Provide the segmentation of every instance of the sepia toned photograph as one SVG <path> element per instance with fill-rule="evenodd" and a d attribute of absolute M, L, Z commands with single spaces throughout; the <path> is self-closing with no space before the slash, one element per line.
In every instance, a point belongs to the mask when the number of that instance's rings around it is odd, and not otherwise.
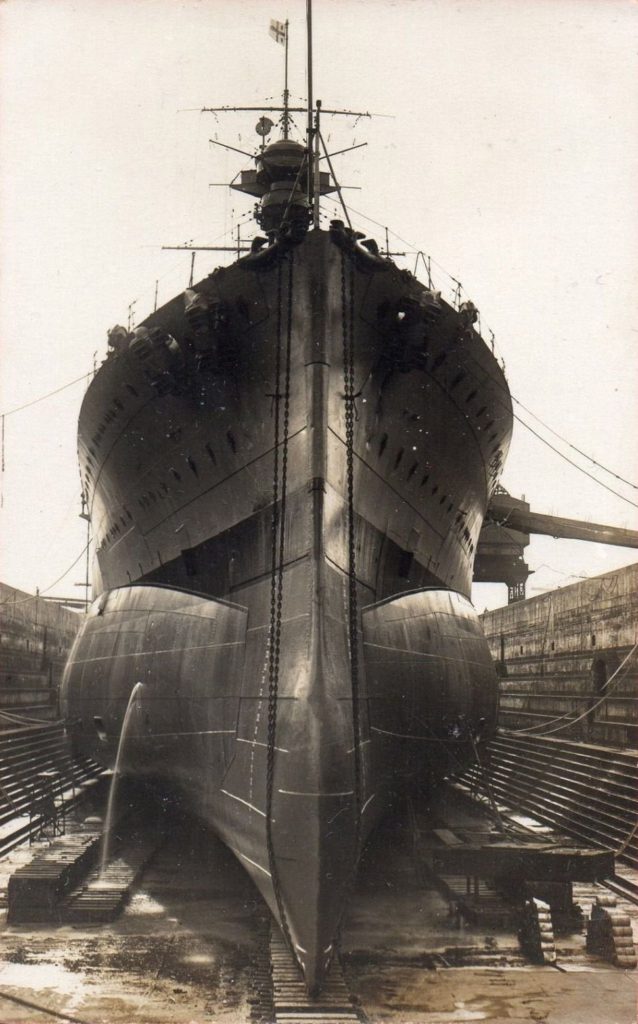
<path fill-rule="evenodd" d="M 287 0 L 1 0 L 0 34 L 0 1024 L 467 1024 L 635 1024 L 638 926 L 638 358 L 638 133 L 638 6 L 634 0 Z"/>

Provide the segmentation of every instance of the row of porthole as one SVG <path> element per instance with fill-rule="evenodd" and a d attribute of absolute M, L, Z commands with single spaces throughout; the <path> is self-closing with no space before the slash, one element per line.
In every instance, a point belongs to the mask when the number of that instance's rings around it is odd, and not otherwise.
<path fill-rule="evenodd" d="M 441 352 L 433 361 L 430 372 L 437 370 L 447 361 L 448 352 Z M 448 391 L 451 392 L 465 379 L 466 373 L 462 370 L 457 373 L 448 386 Z M 465 399 L 466 404 L 472 401 L 478 393 L 477 389 L 474 389 L 468 393 Z M 486 406 L 484 405 L 474 414 L 478 420 L 486 411 Z M 494 425 L 494 420 L 490 419 L 483 429 L 487 430 Z M 488 442 L 494 441 L 498 435 L 496 431 L 488 438 Z"/>
<path fill-rule="evenodd" d="M 499 447 L 493 454 L 489 464 L 491 469 L 489 479 L 491 489 L 494 487 L 500 475 L 502 468 L 503 453 Z"/>
<path fill-rule="evenodd" d="M 88 487 L 95 471 L 94 459 L 97 459 L 97 454 L 95 449 L 100 447 L 101 441 L 107 427 L 116 417 L 119 411 L 124 410 L 124 405 L 117 396 L 112 402 L 114 409 L 109 407 L 91 440 L 86 457 L 87 467 L 84 478 L 85 482 L 85 487 L 88 494 Z M 124 386 L 130 394 L 136 398 L 139 398 L 139 392 L 135 386 L 125 381 Z"/>
<path fill-rule="evenodd" d="M 97 548 L 98 551 L 102 551 L 106 547 L 107 543 L 115 539 L 115 537 L 121 534 L 120 522 L 113 522 L 106 534 L 102 538 Z M 119 517 L 123 527 L 126 528 L 128 525 L 123 515 Z M 132 515 L 128 509 L 124 509 L 128 517 L 132 522 Z"/>
<path fill-rule="evenodd" d="M 123 411 L 124 405 L 118 398 L 114 398 L 111 404 L 114 408 L 109 407 L 104 415 L 104 419 L 99 425 L 95 433 L 91 439 L 91 444 L 99 447 L 103 435 L 108 425 L 116 419 L 120 411 Z M 94 447 L 89 447 L 90 456 L 97 457 Z M 137 397 L 138 392 L 131 386 L 127 385 Z"/>
<path fill-rule="evenodd" d="M 450 514 L 454 508 L 453 502 L 449 501 L 449 495 L 443 494 L 439 499 L 439 505 L 443 505 L 448 502 L 446 514 Z M 384 433 L 380 440 L 378 448 L 378 459 L 382 456 L 387 445 L 388 438 L 388 434 Z M 393 471 L 397 469 L 402 461 L 405 450 L 402 448 L 398 450 L 394 463 Z M 414 475 L 419 465 L 418 461 L 413 463 L 408 472 L 406 479 L 408 482 Z M 474 544 L 472 540 L 468 529 L 465 527 L 466 540 L 469 546 L 470 551 L 474 552 Z M 419 486 L 424 487 L 429 481 L 431 475 L 429 471 L 423 475 Z M 436 496 L 439 490 L 439 485 L 435 484 L 431 490 L 432 498 Z M 459 526 L 459 516 L 457 514 L 456 525 Z M 460 513 L 462 522 L 464 517 Z"/>
<path fill-rule="evenodd" d="M 137 500 L 138 506 L 143 510 L 147 509 L 161 499 L 166 498 L 170 490 L 166 482 L 162 481 L 157 492 L 152 490 L 143 493 Z M 107 543 L 115 538 L 121 531 L 118 523 L 114 523 L 101 541 L 98 550 L 103 550 Z M 187 454 L 185 461 L 195 477 L 199 477 L 199 466 L 191 456 Z M 230 430 L 226 434 L 226 439 L 230 449 L 234 454 L 237 449 L 236 438 Z M 217 465 L 217 460 L 214 449 L 207 442 L 204 449 L 209 459 L 213 465 Z M 168 471 L 174 479 L 179 482 L 182 480 L 182 475 L 175 467 L 171 466 Z M 126 510 L 128 517 L 132 520 L 130 512 Z M 127 525 L 122 516 L 121 518 L 123 525 Z"/>
<path fill-rule="evenodd" d="M 86 456 L 87 468 L 85 475 L 85 486 L 87 491 L 95 469 L 94 461 L 98 456 L 96 450 L 100 447 L 102 438 L 109 423 L 113 422 L 119 413 L 126 408 L 120 398 L 114 397 L 111 404 L 113 408 L 109 407 L 91 440 Z M 124 381 L 124 386 L 133 397 L 138 398 L 139 394 L 138 390 L 132 385 Z"/>
<path fill-rule="evenodd" d="M 99 425 L 89 444 L 86 455 L 86 468 L 84 477 L 85 489 L 87 494 L 91 482 L 96 469 L 95 461 L 98 457 L 97 449 L 100 447 L 101 441 L 108 425 L 116 419 L 119 413 L 125 409 L 124 404 L 116 396 L 111 403 L 114 408 L 109 408 L 105 414 L 103 420 Z M 133 386 L 127 384 L 126 387 L 136 396 L 139 394 Z"/>

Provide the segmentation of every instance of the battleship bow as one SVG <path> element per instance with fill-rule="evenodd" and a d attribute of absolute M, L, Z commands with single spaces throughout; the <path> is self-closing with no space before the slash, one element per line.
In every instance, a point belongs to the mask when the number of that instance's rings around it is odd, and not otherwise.
<path fill-rule="evenodd" d="M 94 603 L 71 653 L 63 684 L 62 706 L 77 749 L 112 767 L 129 698 L 138 686 L 125 769 L 176 792 L 232 849 L 267 901 L 312 991 L 319 989 L 335 948 L 362 847 L 380 817 L 407 786 L 436 784 L 445 772 L 474 758 L 478 733 L 486 739 L 496 722 L 496 680 L 485 638 L 468 599 L 478 536 L 509 445 L 513 414 L 503 370 L 474 327 L 476 312 L 471 304 L 452 304 L 380 253 L 377 244 L 335 220 L 327 232 L 318 228 L 318 197 L 333 189 L 328 172 L 313 173 L 314 149 L 289 140 L 263 145 L 253 170 L 243 172 L 237 188 L 259 200 L 258 221 L 266 236 L 254 238 L 250 253 L 186 289 L 133 330 L 112 330 L 109 353 L 87 391 L 80 414 L 79 447 L 83 487 L 95 539 Z"/>

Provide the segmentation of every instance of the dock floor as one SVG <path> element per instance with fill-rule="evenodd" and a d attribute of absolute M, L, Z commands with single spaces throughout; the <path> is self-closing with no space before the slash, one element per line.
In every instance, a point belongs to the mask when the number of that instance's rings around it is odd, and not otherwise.
<path fill-rule="evenodd" d="M 10 1024 L 67 1020 L 88 1024 L 243 1024 L 260 1019 L 255 1010 L 255 981 L 268 933 L 268 917 L 258 894 L 234 858 L 216 838 L 190 821 L 173 831 L 146 868 L 132 899 L 118 920 L 104 925 L 6 925 L 6 909 L 0 910 L 0 1022 Z M 440 1024 L 482 1021 L 494 1024 L 636 1024 L 636 972 L 621 971 L 586 955 L 582 934 L 557 937 L 558 967 L 533 967 L 522 959 L 514 932 L 486 931 L 456 923 L 440 895 L 419 882 L 409 828 L 395 820 L 380 829 L 367 851 L 342 935 L 342 960 L 345 983 L 370 1024 Z M 0 863 L 0 890 L 5 888 L 9 872 L 29 855 L 28 847 L 17 849 Z M 632 926 L 638 939 L 637 907 Z"/>

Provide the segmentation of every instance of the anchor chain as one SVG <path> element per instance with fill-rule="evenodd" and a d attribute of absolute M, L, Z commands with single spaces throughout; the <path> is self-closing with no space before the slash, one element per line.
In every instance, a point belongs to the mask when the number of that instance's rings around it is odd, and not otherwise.
<path fill-rule="evenodd" d="M 285 911 L 277 868 L 272 829 L 272 823 L 279 673 L 280 664 L 285 536 L 290 406 L 293 275 L 293 253 L 289 252 L 286 258 L 288 262 L 286 344 L 283 372 L 283 396 L 281 391 L 282 379 L 283 277 L 283 261 L 279 260 L 277 284 L 277 335 L 275 365 L 273 497 L 271 536 L 270 622 L 268 652 L 268 675 L 269 679 L 267 739 L 266 790 L 266 839 L 270 874 L 281 925 L 286 942 L 294 953 L 293 944 Z M 283 399 L 283 422 L 280 426 Z M 281 472 L 279 450 L 281 444 Z"/>
<path fill-rule="evenodd" d="M 356 541 L 354 499 L 354 433 L 355 411 L 354 326 L 355 267 L 353 257 L 341 250 L 341 289 L 342 311 L 343 367 L 345 413 L 347 497 L 348 577 L 348 631 L 350 650 L 350 676 L 352 696 L 352 709 L 354 749 L 355 837 L 355 867 L 360 852 L 362 795 L 361 735 L 360 720 L 359 689 L 358 604 L 356 569 Z"/>

